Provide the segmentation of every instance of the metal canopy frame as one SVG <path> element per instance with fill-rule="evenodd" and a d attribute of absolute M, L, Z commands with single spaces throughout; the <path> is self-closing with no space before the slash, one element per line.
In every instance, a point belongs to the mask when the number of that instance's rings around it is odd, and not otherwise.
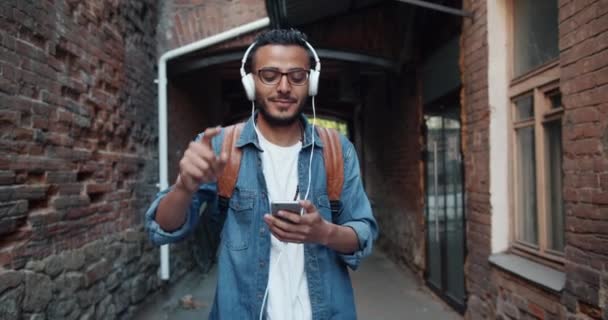
<path fill-rule="evenodd" d="M 450 14 L 471 18 L 473 17 L 473 12 L 457 9 L 443 5 L 432 3 L 428 1 L 418 0 L 397 0 L 397 1 L 417 6 L 423 7 L 434 10 L 444 12 Z"/>
<path fill-rule="evenodd" d="M 211 56 L 176 62 L 171 68 L 169 75 L 173 77 L 186 73 L 212 66 L 233 62 L 238 62 L 242 59 L 243 53 L 242 51 L 235 52 L 221 53 Z M 339 50 L 317 48 L 316 51 L 320 58 L 329 59 L 366 64 L 376 66 L 388 70 L 394 71 L 398 70 L 399 66 L 398 64 L 388 59 L 369 55 Z"/>

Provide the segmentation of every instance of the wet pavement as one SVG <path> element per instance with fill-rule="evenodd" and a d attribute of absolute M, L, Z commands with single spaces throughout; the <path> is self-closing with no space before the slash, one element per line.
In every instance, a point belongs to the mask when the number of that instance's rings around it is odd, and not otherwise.
<path fill-rule="evenodd" d="M 351 273 L 355 294 L 356 306 L 359 319 L 383 319 L 390 320 L 394 319 L 421 320 L 452 320 L 463 319 L 460 315 L 452 310 L 429 291 L 412 273 L 400 269 L 381 252 L 377 251 L 364 260 L 358 270 Z M 206 276 L 194 271 L 188 274 L 170 288 L 158 294 L 147 302 L 134 319 L 139 320 L 206 320 L 213 300 L 218 270 L 214 267 Z"/>

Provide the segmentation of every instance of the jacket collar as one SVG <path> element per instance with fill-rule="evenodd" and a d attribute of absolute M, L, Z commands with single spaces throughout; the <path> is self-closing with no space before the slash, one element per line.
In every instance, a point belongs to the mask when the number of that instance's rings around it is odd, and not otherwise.
<path fill-rule="evenodd" d="M 259 151 L 262 151 L 255 131 L 253 119 L 250 116 L 245 124 L 238 140 L 237 139 L 236 147 L 242 148 L 244 146 L 250 144 L 254 145 Z M 304 132 L 304 140 L 302 143 L 302 149 L 309 147 L 312 143 L 312 139 L 311 130 L 312 126 L 304 115 L 300 113 L 299 120 L 303 124 Z M 315 147 L 319 147 L 322 148 L 323 146 L 322 142 L 316 130 L 314 130 L 314 139 Z M 256 112 L 254 116 L 257 118 L 259 112 Z"/>

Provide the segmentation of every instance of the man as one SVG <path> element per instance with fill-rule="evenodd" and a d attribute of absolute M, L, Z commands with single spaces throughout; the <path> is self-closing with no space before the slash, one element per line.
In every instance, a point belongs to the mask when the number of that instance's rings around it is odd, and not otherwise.
<path fill-rule="evenodd" d="M 218 212 L 217 181 L 228 159 L 228 155 L 220 152 L 224 136 L 222 128 L 208 128 L 189 146 L 180 162 L 179 176 L 172 187 L 160 193 L 146 214 L 146 226 L 155 244 L 174 242 L 183 238 L 197 225 L 200 205 L 205 201 L 216 215 L 225 215 L 218 260 L 218 285 L 210 319 L 256 319 L 263 316 L 267 319 L 356 319 L 352 287 L 346 266 L 356 270 L 361 258 L 371 253 L 373 242 L 377 236 L 377 225 L 361 182 L 358 162 L 353 145 L 344 137 L 340 136 L 344 165 L 344 183 L 341 195 L 342 207 L 338 213 L 332 215 L 328 198 L 321 142 L 317 134 L 302 113 L 309 91 L 309 75 L 311 68 L 311 58 L 303 33 L 293 30 L 272 30 L 258 36 L 252 51 L 251 67 L 255 88 L 255 99 L 260 109 L 244 126 L 236 145 L 243 152 L 237 181 L 226 212 Z M 279 218 L 269 214 L 271 201 L 302 199 L 303 214 L 279 210 Z"/>

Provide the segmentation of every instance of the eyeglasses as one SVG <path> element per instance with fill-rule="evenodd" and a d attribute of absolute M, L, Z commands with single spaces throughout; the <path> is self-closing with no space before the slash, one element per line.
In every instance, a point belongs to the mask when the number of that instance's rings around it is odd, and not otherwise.
<path fill-rule="evenodd" d="M 257 71 L 257 75 L 264 84 L 271 85 L 275 85 L 279 83 L 283 75 L 286 75 L 288 82 L 292 85 L 299 86 L 303 85 L 307 82 L 310 71 L 305 69 L 294 69 L 287 72 L 282 72 L 276 69 L 265 68 Z"/>

